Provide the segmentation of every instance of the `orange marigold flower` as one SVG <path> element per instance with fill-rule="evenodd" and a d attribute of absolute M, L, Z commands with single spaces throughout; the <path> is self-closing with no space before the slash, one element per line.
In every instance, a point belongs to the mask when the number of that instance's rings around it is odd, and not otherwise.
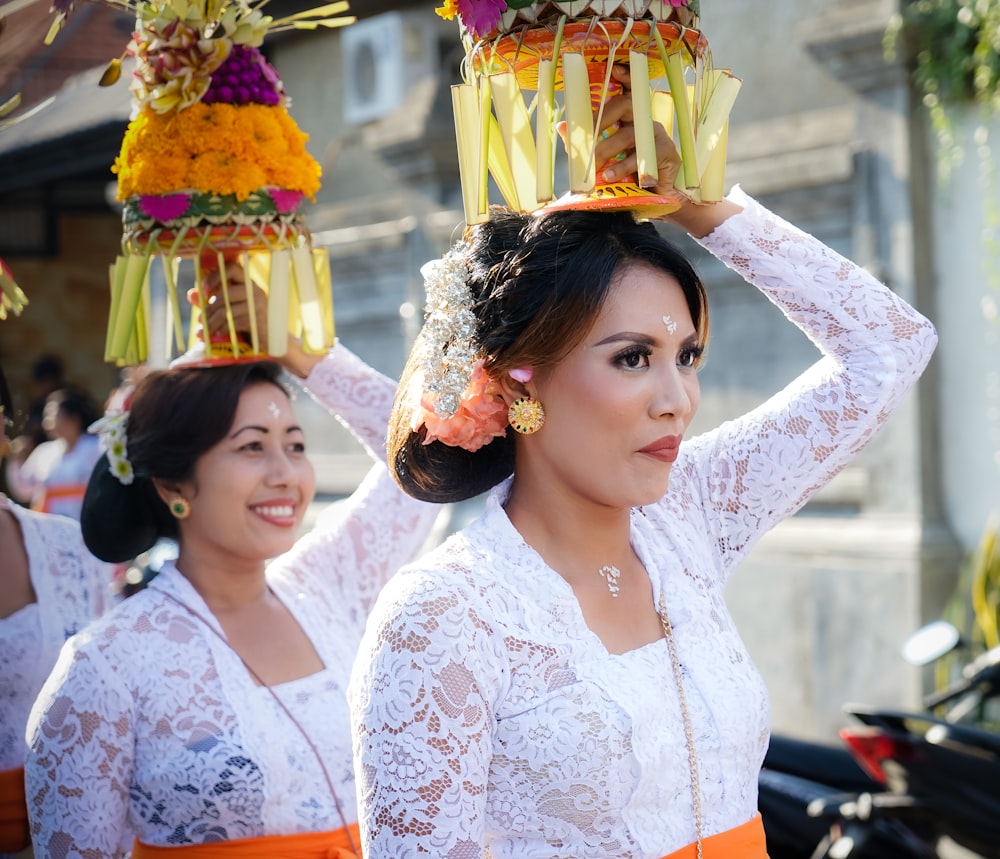
<path fill-rule="evenodd" d="M 146 108 L 129 125 L 113 170 L 118 176 L 118 195 L 121 200 L 137 195 L 160 194 L 190 190 L 219 194 L 234 194 L 241 200 L 263 187 L 278 187 L 300 192 L 313 199 L 320 186 L 320 166 L 305 148 L 306 135 L 298 127 L 285 108 L 280 106 L 213 104 L 199 104 L 164 116 Z"/>

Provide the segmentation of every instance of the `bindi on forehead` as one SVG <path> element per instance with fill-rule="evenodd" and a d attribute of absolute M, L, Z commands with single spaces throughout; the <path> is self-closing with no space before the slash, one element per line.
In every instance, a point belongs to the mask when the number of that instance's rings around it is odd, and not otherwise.
<path fill-rule="evenodd" d="M 267 409 L 272 416 L 276 419 L 280 417 L 281 412 L 280 408 L 276 402 L 272 401 L 268 404 Z"/>
<path fill-rule="evenodd" d="M 663 315 L 662 320 L 669 334 L 673 335 L 677 329 L 677 323 L 673 321 L 672 317 L 668 315 Z"/>

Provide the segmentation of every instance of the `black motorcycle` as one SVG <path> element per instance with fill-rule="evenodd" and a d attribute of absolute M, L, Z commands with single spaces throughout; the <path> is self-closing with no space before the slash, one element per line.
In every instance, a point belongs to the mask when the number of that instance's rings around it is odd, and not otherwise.
<path fill-rule="evenodd" d="M 764 823 L 769 859 L 809 859 L 830 835 L 831 823 L 829 817 L 810 815 L 810 808 L 825 808 L 854 796 L 878 794 L 886 788 L 860 766 L 847 748 L 773 735 L 758 780 L 758 806 Z M 891 820 L 872 823 L 863 848 L 853 854 L 856 859 L 923 859 L 930 856 L 906 828 Z"/>
<path fill-rule="evenodd" d="M 878 788 L 813 799 L 808 811 L 818 820 L 833 821 L 828 832 L 811 859 L 842 859 L 881 855 L 873 851 L 873 840 L 881 841 L 888 826 L 911 848 L 930 858 L 956 855 L 1000 859 L 1000 733 L 989 727 L 991 718 L 1000 708 L 1000 646 L 979 656 L 965 667 L 960 681 L 924 700 L 929 712 L 920 713 L 849 706 L 844 709 L 861 724 L 840 731 L 847 748 Z M 942 716 L 931 715 L 939 707 L 947 710 Z M 957 645 L 957 632 L 949 635 Z M 927 661 L 943 655 L 931 653 Z"/>

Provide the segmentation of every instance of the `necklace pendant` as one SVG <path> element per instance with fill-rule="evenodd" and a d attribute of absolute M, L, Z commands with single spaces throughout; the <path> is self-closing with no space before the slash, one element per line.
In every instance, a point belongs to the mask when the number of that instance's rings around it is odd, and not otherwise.
<path fill-rule="evenodd" d="M 617 598 L 620 591 L 620 587 L 618 582 L 622 572 L 615 566 L 611 565 L 605 565 L 600 568 L 599 573 L 605 581 L 612 597 Z"/>

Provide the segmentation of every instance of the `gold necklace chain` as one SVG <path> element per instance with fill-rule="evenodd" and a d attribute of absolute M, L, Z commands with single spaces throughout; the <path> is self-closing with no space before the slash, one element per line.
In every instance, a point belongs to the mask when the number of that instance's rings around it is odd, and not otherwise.
<path fill-rule="evenodd" d="M 673 634 L 672 624 L 669 618 L 665 599 L 661 591 L 658 603 L 658 611 L 663 629 L 677 688 L 685 736 L 688 759 L 693 811 L 694 812 L 697 850 L 697 859 L 703 859 L 703 820 L 702 797 L 697 757 L 695 747 L 693 726 L 684 690 L 681 667 Z"/>

